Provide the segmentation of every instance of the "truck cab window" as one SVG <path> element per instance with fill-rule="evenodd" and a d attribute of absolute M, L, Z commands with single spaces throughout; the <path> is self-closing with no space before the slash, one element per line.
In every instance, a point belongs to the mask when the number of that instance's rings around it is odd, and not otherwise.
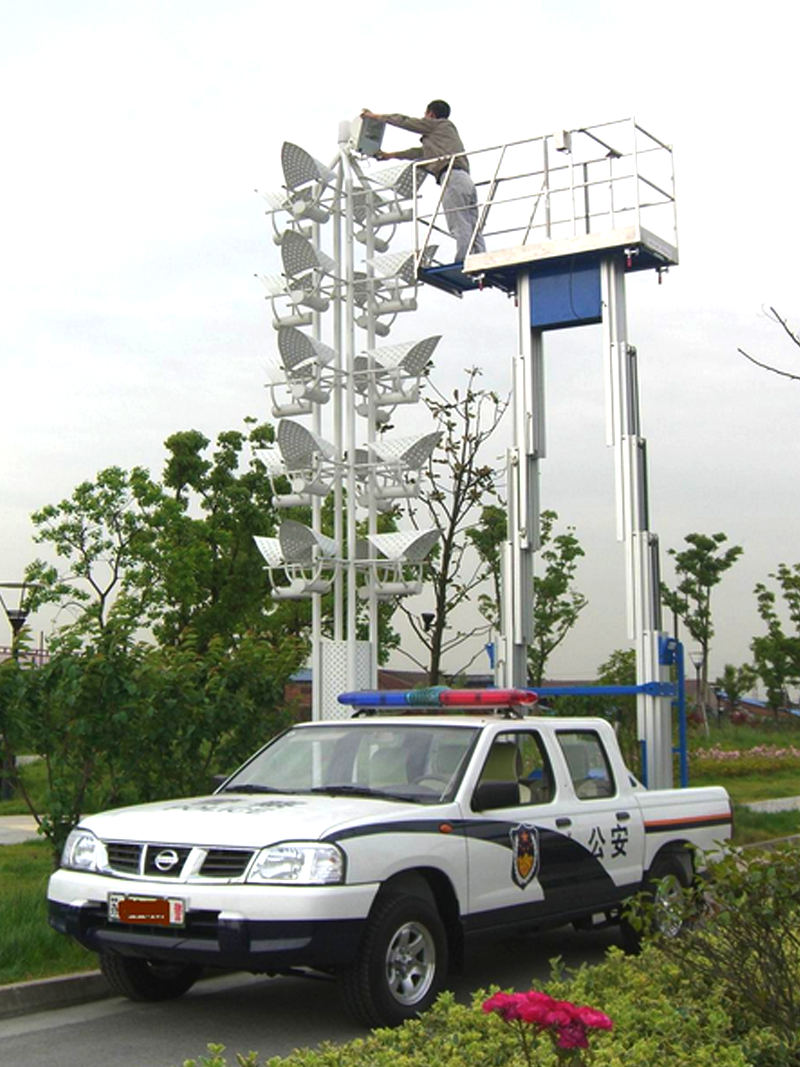
<path fill-rule="evenodd" d="M 546 803 L 554 798 L 554 781 L 549 762 L 538 734 L 533 731 L 519 731 L 500 734 L 495 740 L 485 762 L 478 785 L 488 782 L 498 782 L 509 783 L 510 804 L 521 805 Z"/>

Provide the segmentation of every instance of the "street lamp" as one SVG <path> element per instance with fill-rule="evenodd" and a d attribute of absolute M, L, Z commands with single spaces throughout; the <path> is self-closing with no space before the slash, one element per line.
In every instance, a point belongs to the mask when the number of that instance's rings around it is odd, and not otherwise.
<path fill-rule="evenodd" d="M 29 587 L 28 583 L 11 583 L 5 582 L 0 584 L 0 602 L 10 625 L 12 633 L 11 655 L 15 659 L 19 657 L 18 638 L 27 620 L 28 610 L 25 600 L 25 595 Z M 2 766 L 0 770 L 0 799 L 8 800 L 13 798 L 13 779 L 15 775 L 15 762 L 13 754 L 3 740 L 2 751 Z M 16 606 L 10 605 L 7 601 L 7 597 L 10 601 L 15 591 L 19 591 L 19 598 Z M 3 596 L 2 590 L 6 590 L 6 597 Z"/>
<path fill-rule="evenodd" d="M 688 653 L 691 662 L 695 668 L 696 674 L 696 712 L 701 716 L 701 720 L 705 725 L 706 719 L 703 703 L 701 700 L 701 673 L 704 657 L 702 650 L 693 650 Z"/>
<path fill-rule="evenodd" d="M 0 603 L 5 613 L 12 630 L 12 648 L 27 620 L 28 610 L 25 600 L 25 593 L 32 587 L 27 583 L 11 583 L 5 582 L 0 584 L 0 590 L 19 591 L 18 605 L 14 607 L 9 605 L 0 591 Z"/>

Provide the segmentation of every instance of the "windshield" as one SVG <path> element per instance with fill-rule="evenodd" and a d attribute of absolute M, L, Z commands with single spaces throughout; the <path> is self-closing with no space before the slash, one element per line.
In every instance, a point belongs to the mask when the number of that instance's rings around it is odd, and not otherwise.
<path fill-rule="evenodd" d="M 436 803 L 451 798 L 457 787 L 470 750 L 478 731 L 472 727 L 351 723 L 339 725 L 295 728 L 282 736 L 255 757 L 224 786 L 225 791 L 255 792 L 320 793 L 332 795 L 373 796 L 425 803 Z"/>

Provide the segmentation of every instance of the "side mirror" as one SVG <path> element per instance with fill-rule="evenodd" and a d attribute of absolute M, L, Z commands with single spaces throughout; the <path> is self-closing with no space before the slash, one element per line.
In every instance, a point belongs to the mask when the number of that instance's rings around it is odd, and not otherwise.
<path fill-rule="evenodd" d="M 510 781 L 487 781 L 479 783 L 473 795 L 471 808 L 476 811 L 484 811 L 517 806 L 520 799 L 520 793 L 518 783 Z"/>
<path fill-rule="evenodd" d="M 229 774 L 217 774 L 212 777 L 211 782 L 211 791 L 216 792 L 230 776 Z"/>

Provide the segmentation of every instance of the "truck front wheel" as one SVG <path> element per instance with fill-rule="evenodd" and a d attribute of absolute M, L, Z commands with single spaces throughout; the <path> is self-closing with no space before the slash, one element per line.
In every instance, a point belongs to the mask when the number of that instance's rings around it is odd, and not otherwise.
<path fill-rule="evenodd" d="M 441 991 L 447 971 L 448 947 L 446 931 L 436 908 L 422 898 L 388 895 L 377 902 L 364 934 L 356 961 L 339 972 L 339 983 L 345 1007 L 356 1020 L 369 1027 L 398 1025 L 428 1009 Z"/>
<path fill-rule="evenodd" d="M 122 956 L 115 953 L 101 953 L 100 958 L 100 969 L 114 992 L 135 1001 L 160 1001 L 178 998 L 188 991 L 202 974 L 202 967 L 189 964 L 173 964 Z"/>

